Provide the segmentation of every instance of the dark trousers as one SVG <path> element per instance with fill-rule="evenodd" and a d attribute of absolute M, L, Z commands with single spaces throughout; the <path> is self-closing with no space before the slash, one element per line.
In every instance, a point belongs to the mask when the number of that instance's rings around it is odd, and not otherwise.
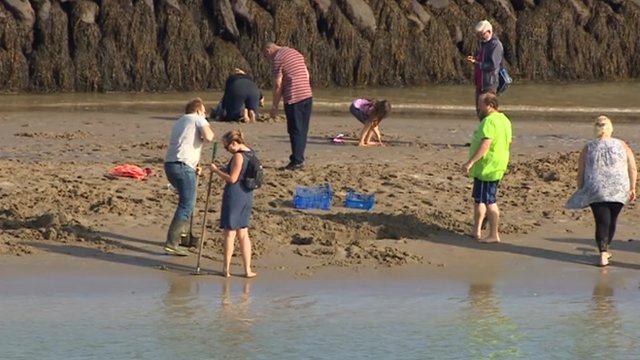
<path fill-rule="evenodd" d="M 615 234 L 617 218 L 623 207 L 623 204 L 618 202 L 599 202 L 590 204 L 591 209 L 595 220 L 595 239 L 600 252 L 606 252 Z"/>
<path fill-rule="evenodd" d="M 284 108 L 287 121 L 287 129 L 290 139 L 291 149 L 290 162 L 293 164 L 301 164 L 305 161 L 304 154 L 306 148 L 309 125 L 312 108 L 312 98 L 308 98 L 297 103 L 291 104 L 285 104 Z"/>

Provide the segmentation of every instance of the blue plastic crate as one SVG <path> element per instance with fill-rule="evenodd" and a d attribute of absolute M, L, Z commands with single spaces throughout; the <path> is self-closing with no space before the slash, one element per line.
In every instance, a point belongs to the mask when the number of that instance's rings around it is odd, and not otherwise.
<path fill-rule="evenodd" d="M 368 194 L 363 194 L 351 191 L 349 191 L 346 198 L 345 203 L 345 207 L 349 208 L 369 210 L 373 208 L 375 200 L 375 196 L 374 193 Z"/>
<path fill-rule="evenodd" d="M 316 209 L 329 210 L 330 208 L 334 193 L 330 184 L 323 184 L 315 186 L 309 187 L 297 186 L 295 192 L 293 200 L 294 209 Z"/>

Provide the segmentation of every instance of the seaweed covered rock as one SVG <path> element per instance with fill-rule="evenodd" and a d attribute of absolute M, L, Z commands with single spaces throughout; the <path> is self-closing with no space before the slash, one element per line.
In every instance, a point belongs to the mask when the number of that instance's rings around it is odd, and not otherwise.
<path fill-rule="evenodd" d="M 489 19 L 503 43 L 510 72 L 519 79 L 537 81 L 610 80 L 640 78 L 640 0 L 541 1 L 527 0 L 316 0 L 159 0 L 115 0 L 106 2 L 93 0 L 56 1 L 46 0 L 0 0 L 0 85 L 4 91 L 21 92 L 80 91 L 192 91 L 222 87 L 229 71 L 234 67 L 241 67 L 251 74 L 261 86 L 270 86 L 270 67 L 260 52 L 262 45 L 268 41 L 298 48 L 306 57 L 314 86 L 403 86 L 469 82 L 473 75 L 463 58 L 475 50 L 478 43 L 472 28 L 480 20 Z"/>

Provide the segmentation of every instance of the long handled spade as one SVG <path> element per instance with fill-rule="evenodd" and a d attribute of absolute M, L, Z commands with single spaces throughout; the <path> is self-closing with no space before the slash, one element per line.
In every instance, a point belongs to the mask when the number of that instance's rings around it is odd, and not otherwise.
<path fill-rule="evenodd" d="M 195 271 L 192 275 L 201 275 L 200 266 L 202 252 L 205 235 L 206 225 L 206 220 L 207 216 L 212 185 L 213 176 L 213 172 L 210 172 L 205 203 L 201 234 L 200 237 L 198 255 L 196 267 Z M 212 162 L 216 161 L 217 155 L 217 147 L 218 143 L 214 141 L 213 147 Z"/>

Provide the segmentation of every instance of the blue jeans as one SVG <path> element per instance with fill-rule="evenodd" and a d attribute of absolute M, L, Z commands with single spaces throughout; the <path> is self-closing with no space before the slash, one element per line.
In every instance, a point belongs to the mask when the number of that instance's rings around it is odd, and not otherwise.
<path fill-rule="evenodd" d="M 182 220 L 187 221 L 191 217 L 196 198 L 196 174 L 195 170 L 186 164 L 181 162 L 166 162 L 164 165 L 166 175 L 171 185 L 178 191 L 179 199 L 177 208 L 174 215 L 174 220 Z"/>
<path fill-rule="evenodd" d="M 291 148 L 290 162 L 293 164 L 302 164 L 305 160 L 304 156 L 307 140 L 310 118 L 312 110 L 312 98 L 308 98 L 297 103 L 291 104 L 285 104 L 284 108 L 287 121 L 287 130 L 290 138 Z"/>

